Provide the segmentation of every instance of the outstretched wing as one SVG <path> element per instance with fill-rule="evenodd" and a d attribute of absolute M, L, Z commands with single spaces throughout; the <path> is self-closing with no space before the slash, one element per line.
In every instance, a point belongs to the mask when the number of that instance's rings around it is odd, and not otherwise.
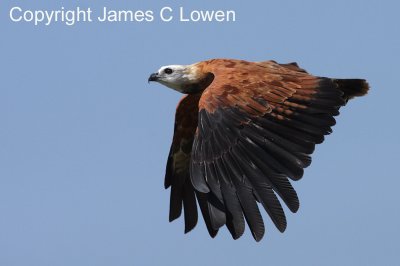
<path fill-rule="evenodd" d="M 311 164 L 310 156 L 314 150 L 315 145 L 324 141 L 324 135 L 331 133 L 331 128 L 335 123 L 334 116 L 339 114 L 338 108 L 345 104 L 344 93 L 335 80 L 312 76 L 294 64 L 280 65 L 272 61 L 257 63 L 241 61 L 228 62 L 224 59 L 220 62 L 214 62 L 208 66 L 214 77 L 212 84 L 204 91 L 199 102 L 198 128 L 194 137 L 190 168 L 190 176 L 195 189 L 214 198 L 210 203 L 210 220 L 214 231 L 225 224 L 235 239 L 241 236 L 244 230 L 244 218 L 247 222 L 254 237 L 258 242 L 263 236 L 265 228 L 256 202 L 260 202 L 278 229 L 282 232 L 286 229 L 286 220 L 284 212 L 276 194 L 283 200 L 293 213 L 299 209 L 299 201 L 296 193 L 288 179 L 297 180 L 303 176 L 303 169 Z"/>

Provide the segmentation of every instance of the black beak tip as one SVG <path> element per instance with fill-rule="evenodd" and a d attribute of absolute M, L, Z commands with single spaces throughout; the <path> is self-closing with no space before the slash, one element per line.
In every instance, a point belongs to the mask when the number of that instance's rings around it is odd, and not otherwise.
<path fill-rule="evenodd" d="M 149 76 L 148 81 L 148 82 L 155 81 L 159 80 L 158 79 L 158 73 L 153 73 Z"/>

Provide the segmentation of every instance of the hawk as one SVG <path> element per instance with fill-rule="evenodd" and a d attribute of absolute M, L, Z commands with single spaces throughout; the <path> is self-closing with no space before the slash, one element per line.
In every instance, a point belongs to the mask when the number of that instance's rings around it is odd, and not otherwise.
<path fill-rule="evenodd" d="M 174 221 L 184 210 L 185 234 L 196 226 L 198 218 L 198 203 L 210 236 L 215 237 L 219 229 L 225 225 L 234 239 L 238 239 L 244 233 L 246 221 L 255 240 L 260 242 L 265 232 L 263 220 L 258 205 L 263 207 L 279 231 L 284 232 L 288 223 L 278 196 L 294 214 L 299 208 L 299 200 L 297 194 L 289 180 L 296 181 L 303 177 L 304 169 L 310 165 L 315 145 L 324 142 L 324 136 L 330 134 L 336 122 L 334 117 L 339 114 L 339 108 L 345 105 L 352 98 L 365 95 L 370 87 L 364 79 L 337 79 L 313 76 L 300 67 L 296 63 L 280 64 L 274 61 L 254 62 L 229 59 L 213 59 L 189 65 L 173 65 L 161 67 L 157 72 L 150 75 L 148 81 L 155 81 L 175 90 L 185 94 L 177 106 L 174 133 L 166 167 L 165 188 L 171 188 L 169 220 Z"/>

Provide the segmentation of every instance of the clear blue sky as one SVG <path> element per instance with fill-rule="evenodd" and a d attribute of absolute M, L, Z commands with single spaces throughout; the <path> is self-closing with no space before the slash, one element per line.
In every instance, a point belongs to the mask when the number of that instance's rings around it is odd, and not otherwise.
<path fill-rule="evenodd" d="M 400 230 L 399 117 L 400 5 L 395 1 L 210 1 L 146 1 L 5 1 L 0 6 L 0 265 L 11 266 L 204 265 L 400 265 L 399 247 Z M 314 75 L 348 78 L 355 77 L 366 78 L 372 87 L 369 95 L 351 102 L 343 109 L 333 132 L 315 152 L 312 164 L 301 181 L 293 183 L 302 201 L 298 214 L 288 213 L 288 230 L 283 234 L 279 233 L 268 219 L 266 236 L 259 244 L 253 240 L 248 229 L 240 240 L 233 241 L 227 230 L 223 228 L 215 239 L 209 238 L 202 219 L 193 232 L 184 236 L 182 220 L 168 223 L 169 192 L 163 189 L 164 169 L 172 135 L 175 106 L 181 95 L 160 85 L 147 83 L 148 75 L 165 64 L 186 64 L 217 57 L 237 58 L 257 61 L 272 59 L 282 62 L 296 61 Z M 50 9 L 80 5 L 97 9 L 105 5 L 117 9 L 156 9 L 168 5 L 175 7 L 182 5 L 188 9 L 236 9 L 237 23 L 205 24 L 163 23 L 79 24 L 71 28 L 60 24 L 47 27 L 13 23 L 8 18 L 9 8 L 16 5 L 26 8 Z"/>

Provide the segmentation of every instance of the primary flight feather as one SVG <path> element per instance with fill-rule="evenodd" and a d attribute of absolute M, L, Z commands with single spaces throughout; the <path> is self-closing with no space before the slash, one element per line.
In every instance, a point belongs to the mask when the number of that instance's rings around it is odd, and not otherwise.
<path fill-rule="evenodd" d="M 255 62 L 227 59 L 214 59 L 185 66 L 181 65 L 164 66 L 149 77 L 148 81 L 155 81 L 187 95 L 182 98 L 177 107 L 174 134 L 166 168 L 165 187 L 171 188 L 169 221 L 178 218 L 184 209 L 185 232 L 189 232 L 196 226 L 198 218 L 197 208 L 198 204 L 210 235 L 214 237 L 222 226 L 226 225 L 233 238 L 237 239 L 243 234 L 246 221 L 255 240 L 260 241 L 265 232 L 263 220 L 260 213 L 258 203 L 262 205 L 279 231 L 284 232 L 287 223 L 278 195 L 292 212 L 296 212 L 299 207 L 298 197 L 289 180 L 299 180 L 303 175 L 303 169 L 310 165 L 312 153 L 316 144 L 322 143 L 325 135 L 330 134 L 340 107 L 345 105 L 349 99 L 366 94 L 369 88 L 368 83 L 362 79 L 336 79 L 312 76 L 295 63 L 279 64 L 274 61 Z"/>

